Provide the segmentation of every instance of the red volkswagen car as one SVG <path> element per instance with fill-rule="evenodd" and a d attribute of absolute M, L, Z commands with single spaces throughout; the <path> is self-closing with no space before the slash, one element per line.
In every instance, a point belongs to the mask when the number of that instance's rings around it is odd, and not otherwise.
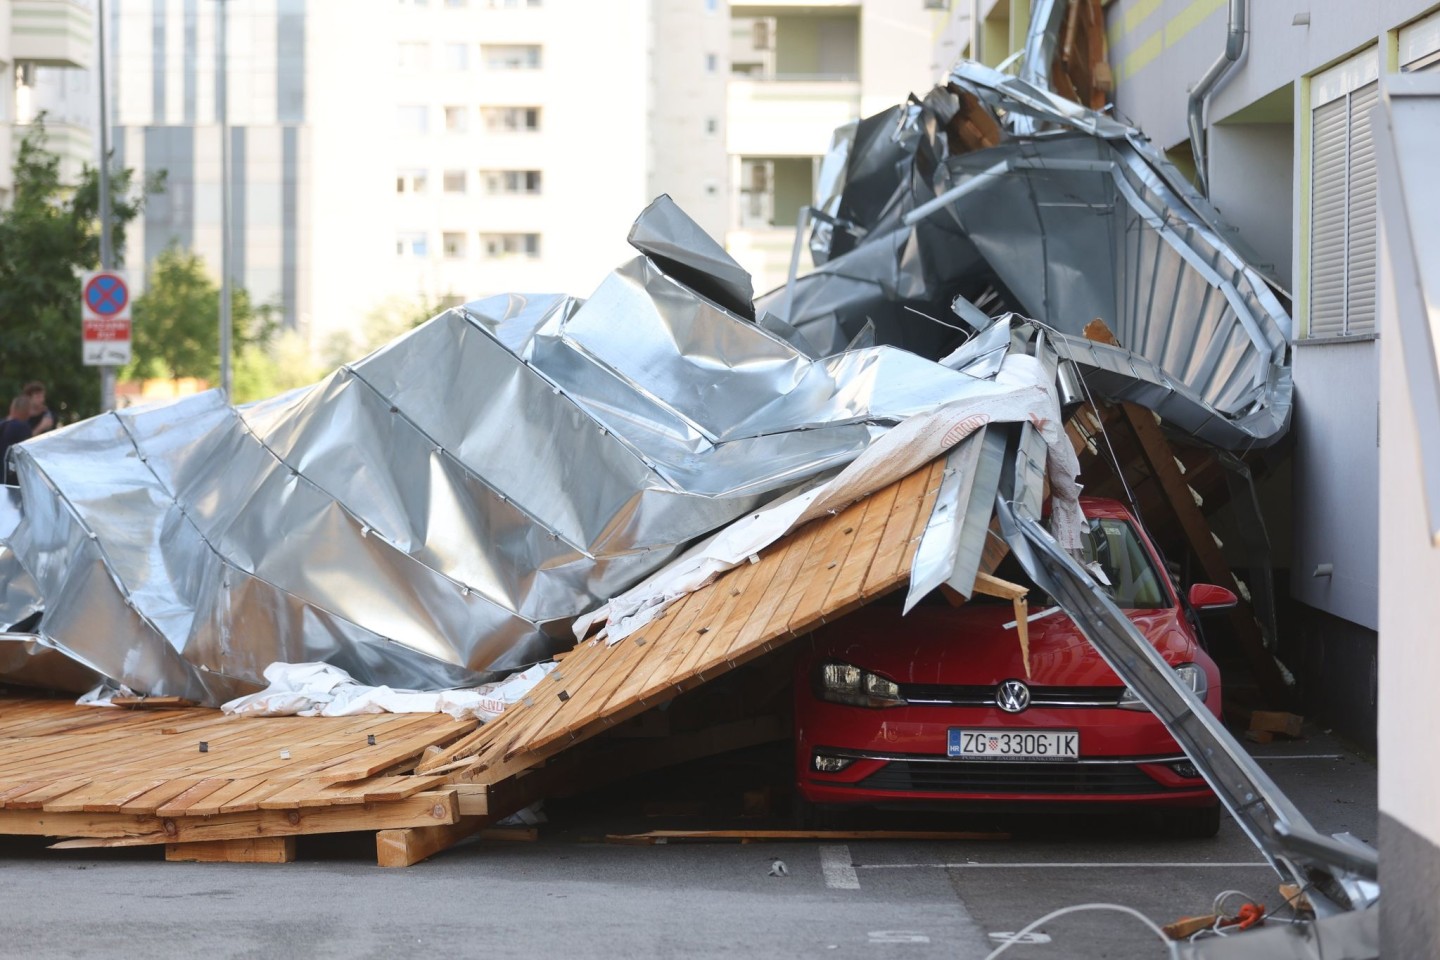
<path fill-rule="evenodd" d="M 815 632 L 797 660 L 795 730 L 799 806 L 810 815 L 843 805 L 926 807 L 983 804 L 1142 805 L 1160 807 L 1171 832 L 1187 836 L 1214 836 L 1221 820 L 1218 800 L 1159 720 L 1132 694 L 1065 614 L 1028 581 L 1012 556 L 995 575 L 1030 587 L 1030 675 L 1026 674 L 1010 602 L 977 595 L 959 608 L 937 593 L 902 618 L 897 597 L 871 605 Z M 1217 718 L 1221 710 L 1220 680 L 1154 547 L 1127 508 L 1113 500 L 1081 498 L 1087 524 L 1084 561 L 1102 574 L 1112 598 Z M 1190 588 L 1187 605 L 1194 611 L 1223 608 L 1237 602 L 1230 590 L 1203 584 Z"/>

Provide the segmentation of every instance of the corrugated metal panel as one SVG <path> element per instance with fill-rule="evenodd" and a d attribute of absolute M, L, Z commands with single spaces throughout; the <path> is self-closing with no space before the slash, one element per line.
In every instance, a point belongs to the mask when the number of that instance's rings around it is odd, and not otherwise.
<path fill-rule="evenodd" d="M 1310 264 L 1310 314 L 1309 337 L 1341 336 L 1345 331 L 1346 222 L 1348 119 L 1347 98 L 1343 97 L 1313 111 Z"/>
<path fill-rule="evenodd" d="M 1349 158 L 1347 226 L 1348 244 L 1347 254 L 1346 333 L 1374 333 L 1376 320 L 1377 224 L 1376 162 L 1371 127 L 1371 114 L 1378 101 L 1378 85 L 1370 83 L 1354 91 L 1349 98 Z"/>

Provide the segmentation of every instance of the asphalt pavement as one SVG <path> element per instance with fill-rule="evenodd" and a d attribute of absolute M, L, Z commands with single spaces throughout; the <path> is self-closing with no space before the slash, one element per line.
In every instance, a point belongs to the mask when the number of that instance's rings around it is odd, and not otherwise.
<path fill-rule="evenodd" d="M 373 864 L 373 844 L 358 836 L 302 841 L 299 861 L 282 865 L 171 864 L 150 849 L 47 851 L 41 841 L 0 841 L 0 957 L 303 958 L 309 960 L 433 956 L 697 957 L 704 956 L 982 959 L 1014 931 L 1059 906 L 1100 901 L 1127 905 L 1161 923 L 1209 910 L 1214 895 L 1231 888 L 1278 907 L 1277 876 L 1228 817 L 1215 840 L 1168 840 L 1135 816 L 958 818 L 953 829 L 1006 830 L 1008 838 L 937 842 L 895 841 L 624 845 L 603 842 L 607 832 L 637 828 L 585 799 L 559 805 L 537 842 L 469 841 L 409 870 L 382 870 Z M 1319 829 L 1375 840 L 1375 765 L 1322 733 L 1253 749 L 1265 767 Z M 1163 957 L 1163 947 L 1138 920 L 1109 912 L 1073 914 L 1044 924 L 1037 936 L 1006 951 L 1008 960 Z M 643 817 L 640 828 L 724 826 L 692 817 L 675 822 Z M 895 820 L 879 814 L 857 827 L 893 827 Z"/>

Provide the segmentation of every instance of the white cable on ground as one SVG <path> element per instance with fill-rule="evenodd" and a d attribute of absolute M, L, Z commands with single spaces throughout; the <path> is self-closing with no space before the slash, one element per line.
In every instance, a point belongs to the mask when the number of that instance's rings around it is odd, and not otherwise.
<path fill-rule="evenodd" d="M 1013 935 L 1010 939 L 988 955 L 984 960 L 994 960 L 1019 941 L 1024 936 L 1047 922 L 1072 913 L 1090 910 L 1111 910 L 1124 913 L 1139 919 L 1165 944 L 1168 956 L 1174 958 L 1179 945 L 1171 940 L 1155 922 L 1138 911 L 1128 906 L 1106 903 L 1089 903 L 1063 907 L 1037 919 Z"/>

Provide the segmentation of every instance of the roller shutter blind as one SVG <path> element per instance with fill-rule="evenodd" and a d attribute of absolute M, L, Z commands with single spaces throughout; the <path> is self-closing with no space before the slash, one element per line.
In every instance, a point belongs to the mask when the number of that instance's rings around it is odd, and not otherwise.
<path fill-rule="evenodd" d="M 1347 263 L 1348 287 L 1346 297 L 1347 333 L 1374 333 L 1376 326 L 1376 297 L 1378 206 L 1375 153 L 1371 127 L 1371 114 L 1378 101 L 1378 85 L 1371 83 L 1352 93 L 1349 98 L 1350 139 L 1349 206 L 1347 213 Z"/>
<path fill-rule="evenodd" d="M 1375 330 L 1377 206 L 1375 157 L 1369 114 L 1378 102 L 1378 86 L 1373 80 L 1315 108 L 1312 113 L 1312 157 L 1310 263 L 1310 337 L 1315 338 L 1371 333 Z"/>
<path fill-rule="evenodd" d="M 1311 195 L 1310 337 L 1336 336 L 1345 333 L 1345 292 L 1346 248 L 1345 244 L 1347 139 L 1348 115 L 1346 98 L 1342 97 L 1314 111 L 1312 130 L 1312 157 L 1313 181 Z"/>

